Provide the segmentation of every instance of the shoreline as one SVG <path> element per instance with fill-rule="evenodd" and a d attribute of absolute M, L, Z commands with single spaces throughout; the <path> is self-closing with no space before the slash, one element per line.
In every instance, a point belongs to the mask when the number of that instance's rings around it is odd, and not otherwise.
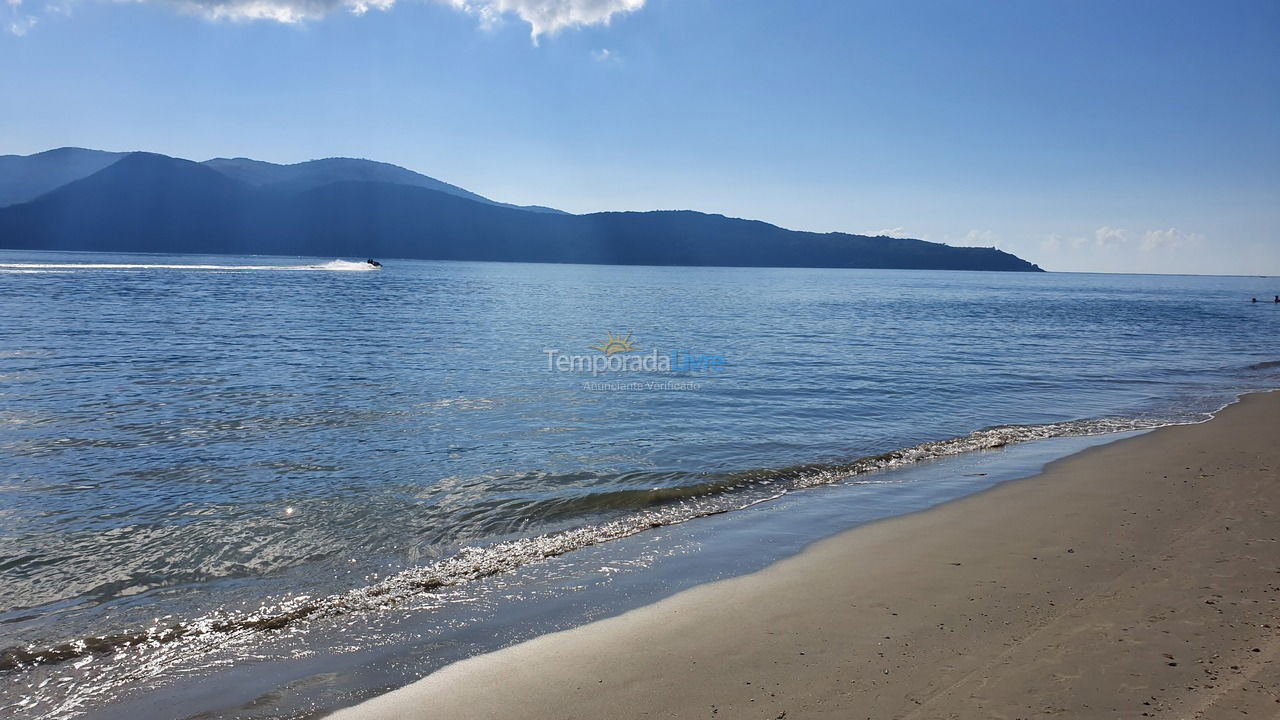
<path fill-rule="evenodd" d="M 1280 507 L 1280 392 L 1247 395 L 1206 423 L 1172 426 L 1084 451 L 1050 464 L 1043 472 L 919 512 L 862 525 L 816 544 L 757 573 L 702 585 L 637 610 L 452 664 L 408 686 L 331 715 L 342 720 L 394 717 L 545 718 L 658 717 L 1021 717 L 1059 713 L 1072 717 L 1217 717 L 1228 710 L 1265 716 L 1280 709 L 1280 528 L 1272 508 Z"/>
<path fill-rule="evenodd" d="M 343 646 L 361 646 L 358 654 L 339 653 L 298 673 L 296 663 L 236 663 L 233 669 L 113 702 L 87 715 L 100 720 L 169 716 L 156 708 L 185 707 L 194 712 L 233 714 L 246 711 L 269 695 L 280 714 L 319 717 L 406 685 L 459 661 L 651 605 L 687 589 L 756 572 L 800 552 L 813 543 L 867 523 L 917 512 L 1037 473 L 1053 461 L 1151 429 L 1106 434 L 1058 436 L 921 461 L 841 483 L 812 487 L 736 511 L 698 518 L 697 522 L 672 524 L 594 546 L 457 588 L 455 612 L 442 607 L 404 615 L 390 634 L 403 640 L 384 644 L 371 637 L 365 642 L 352 642 L 349 628 L 341 632 Z M 294 690 L 303 677 L 341 677 L 345 697 L 320 696 Z M 415 655 L 429 637 L 430 654 Z M 537 597 L 513 589 L 538 587 Z M 481 614 L 468 614 L 478 603 L 487 607 Z M 385 624 L 378 634 L 388 636 Z"/>

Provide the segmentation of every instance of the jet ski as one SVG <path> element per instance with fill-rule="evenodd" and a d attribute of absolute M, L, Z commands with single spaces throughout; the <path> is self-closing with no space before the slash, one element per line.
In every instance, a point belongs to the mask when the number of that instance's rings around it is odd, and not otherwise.
<path fill-rule="evenodd" d="M 366 263 L 374 268 L 378 268 L 379 269 L 383 267 L 381 263 L 373 259 L 366 259 Z"/>

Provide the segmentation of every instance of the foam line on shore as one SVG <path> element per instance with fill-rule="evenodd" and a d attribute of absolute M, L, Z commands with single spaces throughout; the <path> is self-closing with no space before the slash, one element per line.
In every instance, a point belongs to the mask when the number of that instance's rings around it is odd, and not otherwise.
<path fill-rule="evenodd" d="M 1162 429 L 1055 461 L 1043 473 L 915 514 L 891 518 L 842 533 L 758 573 L 700 586 L 638 610 L 455 663 L 412 684 L 333 715 L 334 720 L 371 720 L 466 716 L 495 720 L 614 716 L 831 717 L 1012 717 L 1051 713 L 1074 717 L 1155 715 L 1217 717 L 1229 712 L 1271 715 L 1280 699 L 1280 639 L 1274 628 L 1274 574 L 1280 563 L 1273 510 L 1280 502 L 1280 448 L 1273 441 L 1280 414 L 1280 394 L 1249 395 L 1207 424 Z"/>
<path fill-rule="evenodd" d="M 104 653 L 144 653 L 159 646 L 183 642 L 216 643 L 216 638 L 279 630 L 306 621 L 381 610 L 415 597 L 513 571 L 525 565 L 595 545 L 625 538 L 647 530 L 752 507 L 781 497 L 792 491 L 849 481 L 875 483 L 875 477 L 857 478 L 926 461 L 1048 438 L 1093 435 L 1150 429 L 1183 421 L 1153 418 L 1108 418 L 1034 425 L 993 427 L 941 441 L 930 442 L 838 464 L 814 464 L 734 473 L 717 482 L 693 485 L 686 494 L 670 488 L 663 493 L 670 499 L 654 507 L 635 511 L 612 521 L 478 547 L 463 547 L 454 555 L 434 563 L 404 570 L 370 585 L 327 596 L 296 595 L 265 604 L 251 612 L 224 612 L 101 636 L 75 639 L 53 646 L 8 647 L 0 650 L 0 672 L 12 672 L 35 666 L 61 663 Z"/>

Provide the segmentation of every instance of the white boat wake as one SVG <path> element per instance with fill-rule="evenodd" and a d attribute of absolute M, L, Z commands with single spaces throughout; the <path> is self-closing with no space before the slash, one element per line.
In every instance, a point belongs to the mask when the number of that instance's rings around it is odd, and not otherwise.
<path fill-rule="evenodd" d="M 87 270 L 177 270 L 200 271 L 312 271 L 351 272 L 366 272 L 380 269 L 366 262 L 355 262 L 336 259 L 327 263 L 306 265 L 232 265 L 210 264 L 136 264 L 114 263 L 0 263 L 0 272 L 19 273 L 54 272 L 71 272 Z"/>

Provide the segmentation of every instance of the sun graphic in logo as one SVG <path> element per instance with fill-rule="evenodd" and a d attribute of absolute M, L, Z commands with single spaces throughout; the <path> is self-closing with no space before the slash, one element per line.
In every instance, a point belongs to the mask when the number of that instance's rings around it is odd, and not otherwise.
<path fill-rule="evenodd" d="M 632 352 L 639 349 L 633 344 L 631 332 L 627 333 L 625 337 L 616 337 L 609 330 L 607 338 L 599 344 L 590 346 L 591 348 L 603 352 L 607 357 L 619 353 L 625 353 Z"/>

